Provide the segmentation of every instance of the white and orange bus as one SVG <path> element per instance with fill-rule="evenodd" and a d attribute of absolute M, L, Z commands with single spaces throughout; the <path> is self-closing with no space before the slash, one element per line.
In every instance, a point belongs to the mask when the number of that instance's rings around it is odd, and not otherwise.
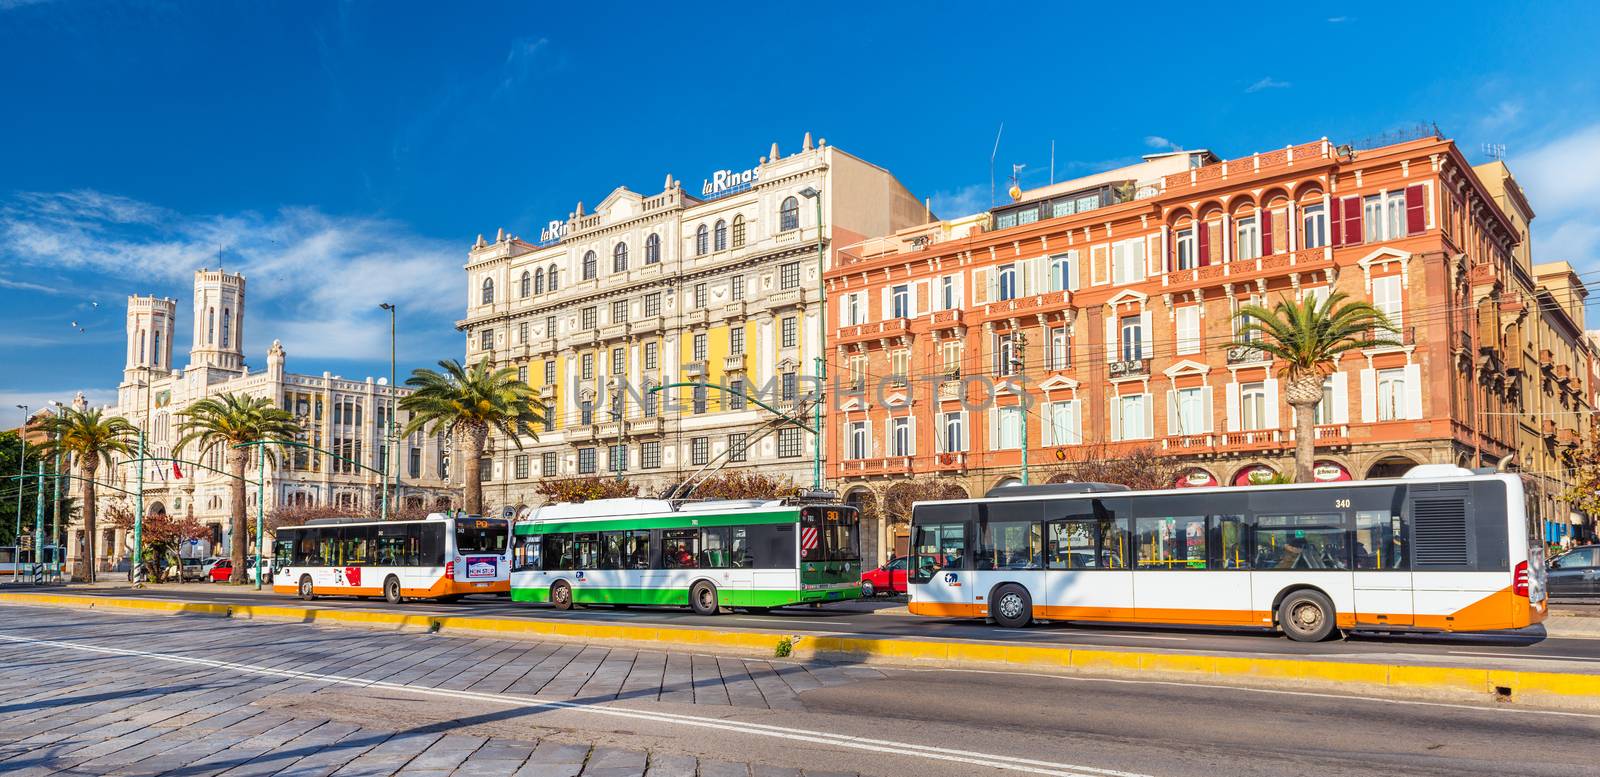
<path fill-rule="evenodd" d="M 423 520 L 377 521 L 366 519 L 319 519 L 302 526 L 278 528 L 274 537 L 273 591 L 297 595 L 308 600 L 320 595 L 368 597 L 380 596 L 394 604 L 410 597 L 453 601 L 470 594 L 510 594 L 510 520 L 435 512 Z"/>
<path fill-rule="evenodd" d="M 1002 627 L 1021 627 L 1038 620 L 1147 623 L 1279 629 L 1293 640 L 1317 641 L 1343 630 L 1481 631 L 1521 628 L 1544 620 L 1547 609 L 1543 559 L 1528 523 L 1522 483 L 1514 474 L 1481 474 L 1447 465 L 1417 467 L 1402 479 L 1312 484 L 1132 492 L 1121 486 L 1082 483 L 996 488 L 984 498 L 917 503 L 913 510 L 909 610 L 919 616 L 989 618 Z"/>

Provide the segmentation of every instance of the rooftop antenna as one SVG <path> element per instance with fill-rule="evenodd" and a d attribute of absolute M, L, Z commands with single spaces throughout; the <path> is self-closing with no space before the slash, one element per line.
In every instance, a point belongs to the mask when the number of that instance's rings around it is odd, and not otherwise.
<path fill-rule="evenodd" d="M 990 163 L 991 183 L 991 209 L 995 204 L 996 193 L 995 190 L 995 177 L 994 170 L 998 147 L 1003 131 L 1003 121 L 1002 121 L 997 132 L 996 140 L 991 155 Z"/>
<path fill-rule="evenodd" d="M 1505 145 L 1497 143 L 1483 143 L 1483 153 L 1492 160 L 1497 161 L 1502 161 L 1505 157 Z"/>

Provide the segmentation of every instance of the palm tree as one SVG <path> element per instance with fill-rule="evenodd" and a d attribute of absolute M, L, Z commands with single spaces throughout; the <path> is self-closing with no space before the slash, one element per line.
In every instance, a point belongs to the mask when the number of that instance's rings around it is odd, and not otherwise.
<path fill-rule="evenodd" d="M 1379 309 L 1364 301 L 1347 301 L 1348 295 L 1336 291 L 1320 302 L 1315 295 L 1308 295 L 1299 302 L 1281 298 L 1270 310 L 1261 305 L 1244 305 L 1234 314 L 1239 323 L 1233 347 L 1246 348 L 1265 354 L 1281 362 L 1280 373 L 1286 380 L 1285 400 L 1296 412 L 1295 481 L 1308 483 L 1313 481 L 1315 407 L 1321 401 L 1324 378 L 1336 370 L 1339 356 L 1348 351 L 1365 348 L 1399 346 L 1399 341 L 1383 336 L 1399 331 Z"/>
<path fill-rule="evenodd" d="M 243 443 L 264 441 L 281 442 L 292 440 L 301 430 L 287 410 L 276 407 L 271 399 L 236 393 L 225 393 L 198 401 L 178 413 L 182 420 L 179 427 L 180 437 L 174 448 L 174 457 L 181 458 L 181 453 L 190 443 L 199 443 L 201 456 L 221 448 L 225 468 L 231 479 L 231 583 L 246 583 L 247 522 L 245 470 L 251 454 L 248 448 L 235 447 Z M 265 445 L 254 446 L 257 455 L 267 456 L 269 462 L 275 462 L 275 453 Z"/>
<path fill-rule="evenodd" d="M 95 551 L 97 534 L 96 521 L 96 489 L 95 476 L 102 464 L 111 468 L 113 454 L 132 456 L 131 438 L 137 436 L 137 429 L 122 416 L 105 417 L 99 409 L 64 408 L 60 413 L 34 422 L 35 426 L 49 436 L 38 455 L 47 456 L 59 454 L 76 462 L 85 539 L 83 552 L 86 582 L 94 583 L 96 575 Z"/>
<path fill-rule="evenodd" d="M 417 368 L 406 382 L 414 392 L 400 400 L 399 407 L 411 414 L 402 434 L 406 436 L 425 429 L 430 433 L 446 432 L 452 436 L 456 450 L 465 455 L 464 478 L 465 509 L 470 513 L 481 514 L 483 509 L 480 476 L 481 458 L 490 428 L 494 428 L 521 450 L 523 435 L 538 440 L 534 427 L 544 421 L 544 411 L 530 386 L 517 378 L 516 369 L 509 367 L 491 370 L 487 358 L 467 369 L 453 359 L 438 362 L 442 372 Z"/>

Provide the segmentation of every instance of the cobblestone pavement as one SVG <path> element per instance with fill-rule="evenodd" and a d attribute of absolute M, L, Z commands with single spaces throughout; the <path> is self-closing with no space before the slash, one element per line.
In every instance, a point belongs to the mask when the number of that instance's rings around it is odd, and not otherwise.
<path fill-rule="evenodd" d="M 615 746 L 613 737 L 583 737 L 582 729 L 540 722 L 549 713 L 464 714 L 446 704 L 380 696 L 313 678 L 242 673 L 215 666 L 175 663 L 116 653 L 101 654 L 30 642 L 0 641 L 0 773 L 22 777 L 38 775 L 438 775 L 583 777 L 840 774 L 697 757 L 670 746 L 642 749 Z M 182 616 L 138 616 L 0 606 L 0 636 L 79 643 L 225 661 L 252 667 L 307 672 L 443 691 L 606 703 L 686 704 L 714 708 L 803 709 L 800 693 L 883 677 L 876 669 L 665 653 L 564 643 L 482 639 Z"/>

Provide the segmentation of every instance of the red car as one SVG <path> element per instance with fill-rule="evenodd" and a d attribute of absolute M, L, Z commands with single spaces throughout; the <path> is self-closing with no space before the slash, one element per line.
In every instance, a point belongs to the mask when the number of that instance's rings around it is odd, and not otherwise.
<path fill-rule="evenodd" d="M 231 560 L 225 558 L 217 561 L 210 569 L 208 573 L 211 581 L 215 583 L 227 582 L 230 578 L 232 573 Z"/>
<path fill-rule="evenodd" d="M 875 569 L 864 571 L 861 576 L 861 597 L 867 598 L 882 594 L 897 595 L 907 593 L 907 557 L 896 557 L 887 563 Z"/>

